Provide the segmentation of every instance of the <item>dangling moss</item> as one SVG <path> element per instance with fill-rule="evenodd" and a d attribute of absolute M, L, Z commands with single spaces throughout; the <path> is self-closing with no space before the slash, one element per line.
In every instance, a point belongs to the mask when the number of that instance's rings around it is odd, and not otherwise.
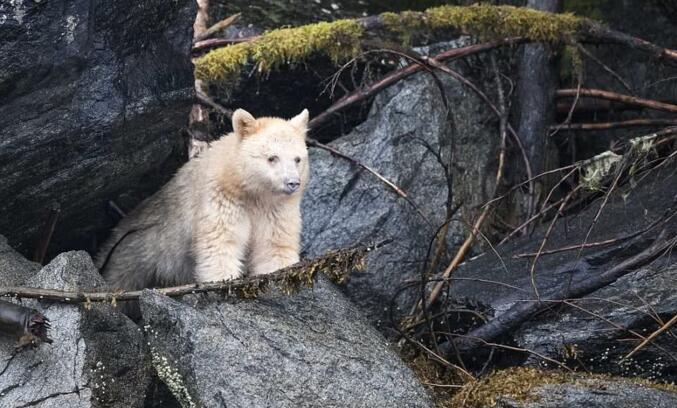
<path fill-rule="evenodd" d="M 282 65 L 300 63 L 315 53 L 322 53 L 330 57 L 335 63 L 358 55 L 362 48 L 362 41 L 365 35 L 362 21 L 345 19 L 332 22 L 322 22 L 294 28 L 285 28 L 269 31 L 255 40 L 214 50 L 194 61 L 196 77 L 211 83 L 228 82 L 237 79 L 241 69 L 248 62 L 254 63 L 259 72 L 267 72 Z M 470 6 L 443 6 L 431 8 L 423 12 L 384 13 L 379 16 L 386 30 L 398 34 L 405 45 L 409 45 L 415 33 L 455 29 L 483 40 L 501 39 L 508 37 L 525 37 L 534 41 L 551 42 L 573 42 L 583 19 L 570 14 L 552 14 L 531 9 L 509 6 L 474 5 Z"/>

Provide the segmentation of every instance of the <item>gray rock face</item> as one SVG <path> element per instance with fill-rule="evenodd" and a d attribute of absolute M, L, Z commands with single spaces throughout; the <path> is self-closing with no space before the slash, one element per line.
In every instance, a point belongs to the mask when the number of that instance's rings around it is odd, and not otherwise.
<path fill-rule="evenodd" d="M 50 1 L 0 1 L 0 165 L 0 214 L 0 229 L 20 252 L 27 253 L 51 206 L 59 205 L 61 213 L 52 243 L 55 248 L 87 246 L 86 233 L 108 222 L 104 210 L 106 201 L 120 194 L 143 195 L 153 191 L 164 182 L 164 177 L 178 167 L 182 149 L 179 129 L 186 123 L 192 97 L 193 80 L 190 53 L 195 4 L 194 0 L 161 1 L 95 1 L 77 0 L 66 3 Z"/>
<path fill-rule="evenodd" d="M 621 408 L 671 408 L 677 405 L 677 394 L 628 382 L 624 382 L 597 380 L 584 380 L 579 383 L 573 384 L 552 384 L 536 387 L 532 392 L 537 401 L 517 401 L 506 398 L 499 398 L 497 406 L 504 408 L 606 408 L 610 407 Z"/>
<path fill-rule="evenodd" d="M 15 351 L 16 339 L 0 338 L 0 357 L 2 364 L 0 371 L 0 407 L 17 407 L 32 406 L 44 408 L 49 407 L 141 407 L 149 378 L 142 333 L 133 322 L 107 305 L 94 305 L 88 310 L 81 306 L 26 300 L 20 304 L 37 309 L 50 320 L 52 327 L 50 334 L 54 344 L 43 344 L 34 349 Z M 25 286 L 67 290 L 89 290 L 100 288 L 104 285 L 89 256 L 83 252 L 68 252 L 60 255 L 38 273 L 25 282 Z"/>
<path fill-rule="evenodd" d="M 383 407 L 396 406 L 425 407 L 432 406 L 427 395 L 410 370 L 392 351 L 378 332 L 369 325 L 351 303 L 334 287 L 326 281 L 319 281 L 314 290 L 305 290 L 293 296 L 271 294 L 261 298 L 233 303 L 221 301 L 196 302 L 187 298 L 183 303 L 147 290 L 140 299 L 154 366 L 163 380 L 185 406 L 222 407 Z"/>
<path fill-rule="evenodd" d="M 302 204 L 303 223 L 303 251 L 309 256 L 316 256 L 329 249 L 348 246 L 357 242 L 392 238 L 393 242 L 370 257 L 367 263 L 367 273 L 352 278 L 347 288 L 348 295 L 377 325 L 385 319 L 387 308 L 396 291 L 407 280 L 418 277 L 430 241 L 436 230 L 445 220 L 448 186 L 444 169 L 439 160 L 448 165 L 452 147 L 454 166 L 448 166 L 454 174 L 452 201 L 463 200 L 468 209 L 484 201 L 491 192 L 495 169 L 495 149 L 498 139 L 493 119 L 478 99 L 455 82 L 443 76 L 451 114 L 449 118 L 439 89 L 428 75 L 416 75 L 389 88 L 376 97 L 367 121 L 348 134 L 331 143 L 334 148 L 373 168 L 406 191 L 428 220 L 424 220 L 411 206 L 373 176 L 344 160 L 317 149 L 311 151 L 311 179 Z M 451 222 L 448 246 L 458 245 L 464 238 L 465 225 L 460 222 Z M 394 303 L 404 308 L 412 304 L 413 292 L 408 291 Z M 472 78 L 472 73 L 454 66 Z"/>

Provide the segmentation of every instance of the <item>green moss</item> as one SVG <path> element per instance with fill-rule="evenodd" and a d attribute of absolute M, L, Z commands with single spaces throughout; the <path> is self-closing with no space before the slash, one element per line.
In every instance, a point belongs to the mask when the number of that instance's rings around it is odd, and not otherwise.
<path fill-rule="evenodd" d="M 677 387 L 673 384 L 662 384 L 639 378 L 614 377 L 610 375 L 579 373 L 551 370 L 542 370 L 531 367 L 514 367 L 496 372 L 481 380 L 466 384 L 446 405 L 450 407 L 484 408 L 497 406 L 499 398 L 508 398 L 518 401 L 532 402 L 538 400 L 538 396 L 532 391 L 544 385 L 569 383 L 580 384 L 587 387 L 603 387 L 605 382 L 614 382 L 637 385 L 676 393 Z"/>
<path fill-rule="evenodd" d="M 249 61 L 253 62 L 260 72 L 266 72 L 282 65 L 302 62 L 313 53 L 323 53 L 331 58 L 335 62 L 357 55 L 361 49 L 360 40 L 363 34 L 363 27 L 355 20 L 340 20 L 332 22 L 322 22 L 294 28 L 286 28 L 269 31 L 256 40 L 214 50 L 202 57 L 195 60 L 195 73 L 197 78 L 213 82 L 225 82 L 234 79 L 239 73 L 242 66 Z"/>
<path fill-rule="evenodd" d="M 266 72 L 285 64 L 301 63 L 313 53 L 322 53 L 328 56 L 335 62 L 356 56 L 361 52 L 364 33 L 362 20 L 346 20 L 323 22 L 298 27 L 272 30 L 252 41 L 214 50 L 194 61 L 196 77 L 209 82 L 227 82 L 236 79 L 243 65 L 248 62 L 254 63 L 260 72 Z M 531 9 L 509 6 L 474 5 L 470 6 L 443 6 L 431 8 L 423 12 L 406 11 L 399 13 L 384 13 L 379 16 L 386 30 L 398 34 L 407 46 L 415 34 L 438 30 L 448 30 L 455 29 L 483 40 L 488 40 L 509 37 L 525 37 L 535 41 L 552 42 L 572 42 L 583 19 L 570 14 L 552 14 Z"/>
<path fill-rule="evenodd" d="M 537 41 L 554 42 L 569 41 L 574 38 L 580 23 L 581 19 L 571 14 L 553 14 L 522 7 L 504 6 L 494 6 L 477 4 L 468 7 L 444 6 L 429 9 L 426 11 L 430 28 L 435 29 L 457 28 L 467 34 L 486 40 L 510 37 L 524 37 Z"/>

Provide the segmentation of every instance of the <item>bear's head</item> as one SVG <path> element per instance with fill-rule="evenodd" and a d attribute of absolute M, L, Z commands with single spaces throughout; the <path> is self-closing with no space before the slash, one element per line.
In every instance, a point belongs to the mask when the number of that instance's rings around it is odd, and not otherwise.
<path fill-rule="evenodd" d="M 249 113 L 242 109 L 238 109 L 233 113 L 232 122 L 235 135 L 239 141 L 239 149 L 241 169 L 245 188 L 251 193 L 259 196 L 274 195 L 292 195 L 301 194 L 308 180 L 309 174 L 308 154 L 305 140 L 309 115 L 308 110 L 304 109 L 301 113 L 289 120 L 279 118 L 265 117 L 256 119 Z"/>

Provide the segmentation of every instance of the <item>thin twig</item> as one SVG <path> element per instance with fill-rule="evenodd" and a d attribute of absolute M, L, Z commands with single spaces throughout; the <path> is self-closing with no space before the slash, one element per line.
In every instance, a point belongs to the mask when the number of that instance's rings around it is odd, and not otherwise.
<path fill-rule="evenodd" d="M 580 92 L 580 96 L 589 97 L 600 98 L 642 107 L 655 110 L 677 113 L 677 105 L 649 99 L 642 98 L 620 94 L 615 92 L 597 89 L 592 89 L 584 88 L 579 90 L 575 89 L 561 89 L 556 91 L 556 97 L 575 97 Z"/>
<path fill-rule="evenodd" d="M 655 331 L 643 341 L 622 359 L 621 361 L 629 358 L 648 344 L 661 334 L 677 323 L 677 315 L 675 315 L 666 323 L 657 330 Z"/>
<path fill-rule="evenodd" d="M 50 208 L 49 216 L 43 227 L 41 232 L 39 241 L 36 247 L 34 255 L 33 260 L 38 263 L 43 264 L 50 243 L 53 235 L 58 218 L 60 214 L 60 210 L 58 207 Z"/>
<path fill-rule="evenodd" d="M 580 43 L 576 43 L 576 46 L 582 53 L 600 66 L 614 78 L 631 94 L 635 94 L 631 87 L 621 76 L 608 66 Z"/>
<path fill-rule="evenodd" d="M 377 179 L 387 186 L 399 196 L 407 201 L 429 226 L 433 227 L 433 224 L 417 205 L 412 200 L 405 191 L 372 168 L 362 163 L 356 159 L 343 153 L 332 147 L 312 139 L 307 139 L 307 146 L 323 149 L 338 157 L 342 158 L 374 175 Z"/>
<path fill-rule="evenodd" d="M 551 126 L 551 130 L 578 130 L 582 131 L 603 130 L 613 129 L 627 127 L 654 126 L 673 126 L 677 125 L 677 119 L 664 119 L 635 119 L 623 121 L 596 123 L 564 123 Z"/>

